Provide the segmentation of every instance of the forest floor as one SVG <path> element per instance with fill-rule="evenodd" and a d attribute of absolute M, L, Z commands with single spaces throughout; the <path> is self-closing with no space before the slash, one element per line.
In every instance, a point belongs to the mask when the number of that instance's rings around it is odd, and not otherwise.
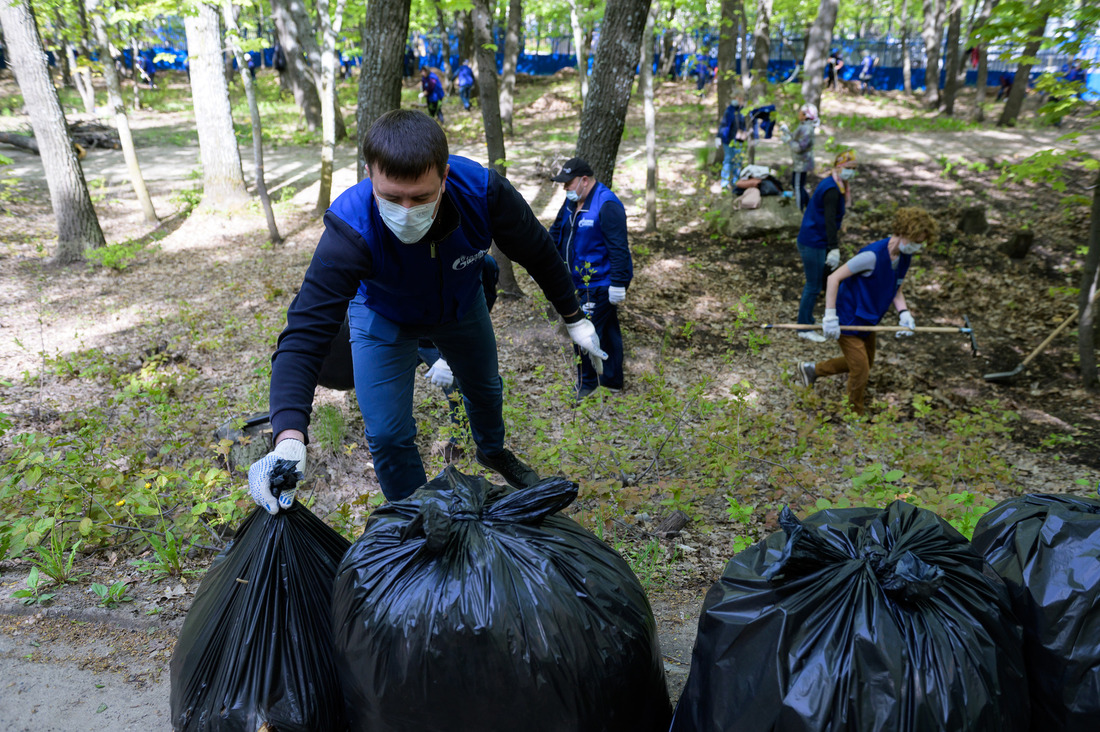
<path fill-rule="evenodd" d="M 573 410 L 566 396 L 572 384 L 571 352 L 528 277 L 518 273 L 528 298 L 500 300 L 493 313 L 507 392 L 510 445 L 546 474 L 559 471 L 582 484 L 581 499 L 568 511 L 628 557 L 651 595 L 674 701 L 686 677 L 702 597 L 739 544 L 776 530 L 775 513 L 788 503 L 802 514 L 855 493 L 853 479 L 880 465 L 907 470 L 897 494 L 927 497 L 931 485 L 996 501 L 1018 493 L 1084 491 L 1100 482 L 1100 403 L 1078 385 L 1072 327 L 1008 384 L 993 384 L 982 375 L 1012 369 L 1075 308 L 1081 253 L 1087 237 L 1091 175 L 1083 167 L 1067 170 L 1067 191 L 1032 182 L 997 184 L 998 164 L 1067 142 L 1062 133 L 1078 130 L 1077 148 L 1100 155 L 1100 136 L 1072 118 L 1055 130 L 1030 117 L 1019 128 L 843 125 L 841 118 L 911 119 L 926 116 L 897 95 L 827 95 L 817 149 L 819 166 L 843 145 L 856 147 L 862 164 L 843 240 L 846 255 L 888 233 L 890 212 L 899 204 L 926 206 L 943 225 L 941 242 L 918 256 L 907 295 L 919 325 L 973 325 L 979 352 L 961 334 L 882 339 L 870 386 L 868 420 L 843 418 L 844 379 L 824 380 L 808 391 L 791 379 L 795 363 L 832 357 L 835 344 L 815 345 L 759 324 L 794 321 L 803 276 L 791 232 L 739 241 L 719 233 L 732 212 L 729 199 L 716 193 L 714 171 L 702 169 L 716 113 L 713 95 L 701 103 L 686 85 L 664 84 L 658 90 L 660 177 L 657 232 L 644 233 L 645 169 L 640 107 L 633 103 L 612 186 L 626 204 L 637 273 L 622 312 L 629 386 L 618 396 L 599 394 Z M 133 114 L 143 169 L 162 223 L 144 224 L 118 151 L 91 150 L 83 165 L 108 242 L 147 241 L 123 271 L 93 266 L 59 269 L 45 261 L 57 237 L 38 159 L 11 150 L 0 226 L 0 410 L 14 420 L 13 431 L 64 431 L 67 414 L 110 401 L 111 384 L 58 366 L 93 351 L 122 372 L 139 373 L 153 355 L 187 375 L 170 394 L 195 406 L 182 430 L 207 437 L 224 420 L 266 408 L 266 359 L 322 229 L 314 208 L 318 157 L 314 146 L 281 144 L 265 152 L 266 173 L 285 243 L 271 247 L 260 211 L 227 213 L 186 206 L 198 163 L 192 125 L 184 112 Z M 111 730 L 168 729 L 168 663 L 198 580 L 182 577 L 153 582 L 128 564 L 129 550 L 118 546 L 79 557 L 86 579 L 59 588 L 47 607 L 24 607 L 9 596 L 24 585 L 30 563 L 20 558 L 0 562 L 0 728 L 41 732 L 71 728 L 74 719 Z M 564 197 L 548 177 L 572 152 L 579 107 L 559 80 L 529 81 L 509 151 L 509 178 L 548 224 Z M 342 415 L 342 431 L 331 445 L 311 447 L 309 493 L 320 516 L 378 491 L 353 398 L 320 388 L 317 400 Z M 431 387 L 417 384 L 417 414 L 428 474 L 444 466 L 438 448 L 443 407 Z M 453 151 L 485 162 L 477 115 L 464 115 L 452 99 L 447 108 Z M 87 589 L 91 582 L 126 582 L 131 603 L 102 609 Z M 679 537 L 658 540 L 652 526 L 672 509 L 684 510 L 692 521 Z M 964 207 L 981 206 L 991 227 L 982 235 L 959 235 L 954 227 Z M 1008 260 L 999 246 L 1020 228 L 1035 232 L 1035 245 L 1023 260 Z M 354 183 L 354 148 L 345 142 L 337 150 L 336 192 Z M 763 140 L 756 161 L 782 169 L 790 160 L 778 140 Z M 18 114 L 0 118 L 0 129 L 17 129 L 27 121 Z M 166 437 L 152 431 L 143 438 L 153 454 Z M 751 517 L 734 518 L 730 498 L 750 508 Z M 186 450 L 215 459 L 201 437 Z M 200 552 L 191 566 L 204 569 L 211 555 Z M 468 457 L 457 464 L 465 472 L 480 472 Z M 683 477 L 698 476 L 698 489 L 684 489 Z"/>

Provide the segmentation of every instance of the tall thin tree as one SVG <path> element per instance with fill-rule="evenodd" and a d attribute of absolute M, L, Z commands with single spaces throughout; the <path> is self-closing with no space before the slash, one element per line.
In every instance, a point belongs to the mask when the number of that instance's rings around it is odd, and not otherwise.
<path fill-rule="evenodd" d="M 586 101 L 589 92 L 588 63 L 587 48 L 585 40 L 585 32 L 582 22 L 579 0 L 569 0 L 570 20 L 573 37 L 582 104 Z"/>
<path fill-rule="evenodd" d="M 44 167 L 53 210 L 58 229 L 58 246 L 54 259 L 61 264 L 82 260 L 85 250 L 105 246 L 105 240 L 87 189 L 86 181 L 69 136 L 68 126 L 46 64 L 46 54 L 39 37 L 36 20 L 28 0 L 3 0 L 0 4 L 0 26 L 10 55 L 8 59 L 27 108 Z"/>
<path fill-rule="evenodd" d="M 944 115 L 953 116 L 957 92 L 959 84 L 960 58 L 960 42 L 962 18 L 962 0 L 949 0 L 947 23 L 948 27 L 946 45 L 945 72 L 945 81 L 941 109 Z"/>
<path fill-rule="evenodd" d="M 306 126 L 312 132 L 322 125 L 320 97 L 315 78 L 300 37 L 304 31 L 298 27 L 297 18 L 291 7 L 291 0 L 271 0 L 272 19 L 275 26 L 277 35 L 286 59 L 286 68 L 283 74 L 289 84 Z"/>
<path fill-rule="evenodd" d="M 322 139 L 320 185 L 315 211 L 322 214 L 329 206 L 331 202 L 335 144 L 338 138 L 337 120 L 341 118 L 337 104 L 336 91 L 336 40 L 341 31 L 346 0 L 337 0 L 334 16 L 330 16 L 329 0 L 315 0 L 322 31 L 321 74 Z"/>
<path fill-rule="evenodd" d="M 803 68 L 804 74 L 801 91 L 804 101 L 820 107 L 825 68 L 828 57 L 838 10 L 839 0 L 820 0 L 818 14 L 810 30 L 806 45 Z"/>
<path fill-rule="evenodd" d="M 901 34 L 902 73 L 903 89 L 906 94 L 912 94 L 912 60 L 910 51 L 911 31 L 911 24 L 909 11 L 912 0 L 901 0 L 900 20 Z"/>
<path fill-rule="evenodd" d="M 976 85 L 974 119 L 978 121 L 984 121 L 984 105 L 987 96 L 988 78 L 988 49 L 985 42 L 975 40 L 978 52 L 978 64 Z M 993 9 L 997 5 L 997 0 L 982 0 L 980 12 L 973 26 L 971 37 L 974 38 L 991 17 Z"/>
<path fill-rule="evenodd" d="M 1035 58 L 1041 46 L 1046 25 L 1051 14 L 1048 9 L 1041 17 L 1032 30 L 1022 56 L 1023 61 L 1018 65 L 1010 91 L 998 122 L 998 126 L 1014 126 L 1022 108 L 1028 85 L 1030 81 L 1030 75 L 1033 64 L 1031 60 Z"/>
<path fill-rule="evenodd" d="M 767 88 L 771 45 L 770 39 L 771 27 L 771 19 L 775 0 L 757 0 L 754 33 L 754 51 L 753 58 L 754 84 L 759 85 L 762 90 Z"/>
<path fill-rule="evenodd" d="M 357 172 L 359 181 L 365 176 L 365 163 L 362 153 L 367 131 L 376 119 L 387 111 L 400 107 L 403 60 L 408 31 L 411 0 L 372 0 L 367 6 L 362 38 L 363 46 L 362 65 L 360 70 L 356 116 L 357 120 L 357 147 L 358 153 Z"/>
<path fill-rule="evenodd" d="M 720 7 L 716 79 L 717 113 L 719 121 L 733 96 L 738 84 L 736 66 L 738 35 L 737 7 L 742 0 L 721 0 Z"/>
<path fill-rule="evenodd" d="M 500 95 L 500 106 L 505 136 L 513 137 L 514 98 L 516 79 L 516 75 L 523 15 L 522 0 L 509 0 L 509 4 L 503 61 L 502 76 L 503 83 Z"/>
<path fill-rule="evenodd" d="M 943 24 L 946 0 L 923 0 L 923 22 L 922 35 L 926 52 L 925 85 L 926 90 L 925 99 L 927 104 L 934 108 L 938 107 L 940 99 L 940 88 L 939 83 L 940 75 L 941 49 Z"/>
<path fill-rule="evenodd" d="M 656 232 L 657 224 L 656 217 L 657 213 L 656 196 L 658 173 L 658 162 L 656 152 L 655 111 L 653 77 L 655 26 L 660 7 L 660 0 L 653 0 L 646 21 L 641 48 L 639 85 L 643 94 L 644 108 L 646 170 L 646 217 L 645 232 Z"/>

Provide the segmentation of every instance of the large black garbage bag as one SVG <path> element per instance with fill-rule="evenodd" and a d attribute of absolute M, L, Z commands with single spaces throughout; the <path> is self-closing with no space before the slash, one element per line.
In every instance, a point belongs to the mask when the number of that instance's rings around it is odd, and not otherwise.
<path fill-rule="evenodd" d="M 960 533 L 933 513 L 896 501 L 885 509 L 859 508 L 820 511 L 800 523 L 788 509 L 779 518 L 784 530 L 734 556 L 705 599 L 687 684 L 677 707 L 671 730 L 678 732 L 701 730 L 749 732 L 802 730 L 1000 732 L 1028 729 L 1028 707 L 1020 628 L 1011 611 L 1006 587 Z"/>
<path fill-rule="evenodd" d="M 275 732 L 345 731 L 344 706 L 334 662 L 330 616 L 332 583 L 339 563 L 350 543 L 298 502 L 274 516 L 257 507 L 240 526 L 232 543 L 216 558 L 201 583 L 183 625 L 172 657 L 170 702 L 173 729 L 179 732 L 257 732 L 266 721 Z"/>
<path fill-rule="evenodd" d="M 333 592 L 333 623 L 338 662 L 351 730 L 366 732 L 454 731 L 459 732 L 667 731 L 671 711 L 653 617 L 647 598 L 628 565 L 612 549 L 570 519 L 554 514 L 576 498 L 576 484 L 554 477 L 519 492 L 449 469 L 407 499 L 377 509 L 341 564 Z"/>
<path fill-rule="evenodd" d="M 1095 498 L 1042 494 L 1009 499 L 982 516 L 976 527 L 972 543 L 1007 583 L 1015 609 L 1024 627 L 1024 652 L 1030 680 L 1033 730 L 1075 732 L 1100 730 L 1100 500 Z"/>

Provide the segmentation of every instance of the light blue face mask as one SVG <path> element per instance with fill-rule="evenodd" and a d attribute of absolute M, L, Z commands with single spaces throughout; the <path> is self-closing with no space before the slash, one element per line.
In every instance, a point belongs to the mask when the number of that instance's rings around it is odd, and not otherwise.
<path fill-rule="evenodd" d="M 857 176 L 857 170 L 850 168 L 842 168 L 838 176 L 843 180 L 847 181 L 852 179 Z"/>
<path fill-rule="evenodd" d="M 566 197 L 569 201 L 573 202 L 577 202 L 579 199 L 579 193 L 575 190 L 565 190 Z"/>
<path fill-rule="evenodd" d="M 907 255 L 913 255 L 919 253 L 923 248 L 923 243 L 906 242 L 899 245 L 900 252 Z"/>

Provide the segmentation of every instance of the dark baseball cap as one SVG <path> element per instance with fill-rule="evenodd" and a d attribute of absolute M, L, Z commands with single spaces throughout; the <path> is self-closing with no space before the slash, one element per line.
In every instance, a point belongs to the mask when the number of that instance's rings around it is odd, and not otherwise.
<path fill-rule="evenodd" d="M 583 158 L 575 157 L 566 162 L 563 166 L 559 174 L 551 178 L 552 181 L 564 183 L 568 182 L 577 177 L 585 176 L 594 177 L 594 173 L 589 164 Z"/>

